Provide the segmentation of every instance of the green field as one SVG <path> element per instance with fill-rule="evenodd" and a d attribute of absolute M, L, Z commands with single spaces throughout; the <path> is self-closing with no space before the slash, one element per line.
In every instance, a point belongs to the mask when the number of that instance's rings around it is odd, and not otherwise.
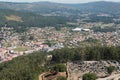
<path fill-rule="evenodd" d="M 14 50 L 19 52 L 28 51 L 26 50 L 31 50 L 33 48 L 27 47 L 22 47 L 20 46 L 14 49 Z"/>

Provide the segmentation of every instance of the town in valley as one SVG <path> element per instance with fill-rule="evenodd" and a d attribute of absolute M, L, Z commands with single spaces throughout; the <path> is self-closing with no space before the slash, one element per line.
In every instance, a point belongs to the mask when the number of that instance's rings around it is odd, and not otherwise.
<path fill-rule="evenodd" d="M 95 2 L 76 4 L 67 4 L 47 2 L 20 3 L 8 2 L 0 2 L 0 60 L 0 80 L 120 80 L 120 2 L 113 2 L 99 1 Z"/>

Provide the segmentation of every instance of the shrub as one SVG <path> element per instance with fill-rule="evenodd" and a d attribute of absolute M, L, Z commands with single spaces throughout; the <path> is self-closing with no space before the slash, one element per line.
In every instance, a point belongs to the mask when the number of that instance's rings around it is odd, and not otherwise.
<path fill-rule="evenodd" d="M 83 80 L 96 80 L 97 78 L 95 74 L 91 73 L 87 73 L 83 75 Z"/>

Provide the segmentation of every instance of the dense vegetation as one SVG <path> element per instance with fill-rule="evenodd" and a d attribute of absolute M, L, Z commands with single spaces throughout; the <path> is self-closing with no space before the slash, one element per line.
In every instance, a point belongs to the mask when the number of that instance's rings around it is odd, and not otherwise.
<path fill-rule="evenodd" d="M 111 17 L 101 16 L 97 16 L 97 14 L 91 14 L 93 15 L 89 15 L 89 18 L 91 19 L 87 20 L 83 20 L 86 22 L 98 22 L 109 23 L 113 23 L 115 21 L 113 19 L 116 17 Z"/>
<path fill-rule="evenodd" d="M 92 28 L 94 32 L 115 32 L 116 30 L 116 28 L 112 27 L 103 27 L 105 28 L 98 27 L 94 27 Z"/>
<path fill-rule="evenodd" d="M 114 47 L 100 46 L 94 46 L 90 47 L 91 46 L 87 47 L 83 47 L 68 49 L 70 48 L 65 48 L 60 50 L 56 50 L 50 53 L 54 55 L 53 56 L 52 61 L 55 62 L 60 63 L 58 62 L 63 63 L 69 61 L 84 60 L 120 60 L 120 47 Z"/>
<path fill-rule="evenodd" d="M 39 74 L 45 70 L 45 67 L 42 67 L 42 63 L 43 64 L 45 60 L 44 56 L 45 58 L 45 54 L 41 52 L 42 53 L 38 52 L 34 52 L 36 53 L 24 56 L 21 56 L 12 60 L 12 61 L 7 62 L 0 64 L 0 80 L 35 80 L 35 79 L 37 80 L 38 76 L 38 74 Z"/>
<path fill-rule="evenodd" d="M 59 72 L 66 72 L 67 69 L 65 65 L 63 64 L 57 64 L 53 66 L 53 70 Z"/>
<path fill-rule="evenodd" d="M 69 22 L 69 19 L 64 17 L 59 17 L 55 16 L 57 17 L 50 16 L 44 17 L 46 16 L 37 15 L 32 13 L 24 12 L 20 12 L 9 10 L 5 10 L 1 9 L 0 12 L 0 26 L 2 26 L 6 23 L 7 23 L 9 27 L 13 27 L 18 31 L 20 31 L 21 29 L 21 31 L 27 28 L 28 27 L 38 27 L 53 26 L 57 26 L 55 25 L 60 26 L 61 24 L 64 25 L 68 20 Z"/>

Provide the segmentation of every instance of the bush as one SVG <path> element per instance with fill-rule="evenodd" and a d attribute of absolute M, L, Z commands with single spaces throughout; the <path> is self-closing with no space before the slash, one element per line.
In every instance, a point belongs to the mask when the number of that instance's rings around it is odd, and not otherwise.
<path fill-rule="evenodd" d="M 54 66 L 53 69 L 54 70 L 58 72 L 65 72 L 67 68 L 66 67 L 64 64 L 58 64 Z"/>
<path fill-rule="evenodd" d="M 87 73 L 83 75 L 83 80 L 96 80 L 97 78 L 95 74 L 91 73 Z"/>
<path fill-rule="evenodd" d="M 106 68 L 108 69 L 107 70 L 110 75 L 115 69 L 115 66 L 110 66 Z"/>

